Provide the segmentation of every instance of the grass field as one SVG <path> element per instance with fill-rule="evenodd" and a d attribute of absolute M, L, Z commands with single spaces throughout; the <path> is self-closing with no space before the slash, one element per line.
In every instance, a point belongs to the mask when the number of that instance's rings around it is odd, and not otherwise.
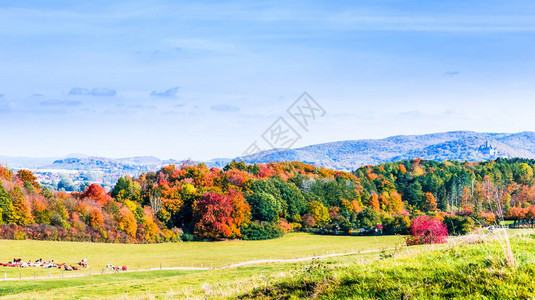
<path fill-rule="evenodd" d="M 518 230 L 510 240 L 514 260 L 507 260 L 503 249 L 503 240 L 491 238 L 485 241 L 478 239 L 467 239 L 462 243 L 451 244 L 414 254 L 397 253 L 390 257 L 381 259 L 369 264 L 338 264 L 334 266 L 320 263 L 304 272 L 297 272 L 292 276 L 275 280 L 269 285 L 262 286 L 242 294 L 243 298 L 266 299 L 301 299 L 313 296 L 316 299 L 532 299 L 535 294 L 535 235 L 533 230 Z"/>
<path fill-rule="evenodd" d="M 399 236 L 358 237 L 346 236 L 325 236 L 300 233 L 293 233 L 276 240 L 258 241 L 193 242 L 157 244 L 112 244 L 65 242 L 35 241 L 27 240 L 22 241 L 0 240 L 0 262 L 7 262 L 16 257 L 24 260 L 49 259 L 70 264 L 74 264 L 86 257 L 93 273 L 100 273 L 106 264 L 127 265 L 132 270 L 153 268 L 166 267 L 193 266 L 214 267 L 258 259 L 303 257 L 343 251 L 385 248 L 394 246 L 403 242 L 403 237 Z M 8 278 L 23 277 L 30 277 L 36 275 L 40 277 L 55 276 L 59 276 L 62 272 L 57 269 L 47 270 L 40 268 L 26 268 L 28 269 L 0 267 L 0 281 L 6 273 Z M 81 269 L 80 274 L 89 274 L 89 269 Z M 72 271 L 69 275 L 77 273 Z"/>
<path fill-rule="evenodd" d="M 0 297 L 8 299 L 32 298 L 37 299 L 47 299 L 116 298 L 174 298 L 183 299 L 188 298 L 192 299 L 221 298 L 231 297 L 251 291 L 253 287 L 269 286 L 275 281 L 291 276 L 297 271 L 306 270 L 311 265 L 310 261 L 301 263 L 266 264 L 230 269 L 203 271 L 183 271 L 169 270 L 145 272 L 122 273 L 109 275 L 63 279 L 0 282 Z M 365 261 L 373 261 L 379 259 L 380 253 L 364 254 L 325 259 L 321 261 L 332 266 L 361 263 Z"/>
<path fill-rule="evenodd" d="M 535 295 L 535 283 L 531 280 L 535 275 L 535 236 L 533 230 L 508 230 L 516 263 L 514 267 L 507 267 L 500 244 L 491 239 L 487 242 L 472 241 L 467 243 L 461 238 L 447 245 L 419 246 L 375 253 L 326 258 L 313 262 L 265 264 L 229 269 L 197 271 L 189 270 L 160 270 L 148 272 L 134 272 L 77 278 L 11 281 L 0 281 L 0 297 L 11 299 L 29 298 L 38 299 L 65 298 L 71 299 L 94 298 L 110 298 L 209 299 L 232 298 L 300 299 L 312 296 L 322 299 L 365 298 L 383 299 L 438 298 L 461 298 L 465 299 L 498 298 L 512 298 L 525 299 Z M 283 256 L 282 252 L 289 252 L 296 256 L 308 256 L 310 252 L 338 251 L 384 247 L 393 247 L 402 241 L 402 237 L 385 236 L 377 237 L 318 236 L 306 234 L 292 234 L 280 239 L 258 242 L 237 241 L 216 243 L 189 243 L 154 245 L 123 245 L 37 242 L 33 241 L 1 241 L 0 255 L 5 255 L 3 251 L 8 243 L 12 247 L 33 246 L 33 248 L 20 248 L 20 251 L 39 251 L 36 244 L 57 247 L 56 255 L 67 258 L 71 255 L 86 254 L 96 251 L 105 251 L 108 246 L 114 251 L 97 253 L 108 259 L 119 259 L 122 253 L 140 261 L 146 256 L 162 255 L 169 262 L 187 259 L 199 262 L 208 259 L 215 262 L 225 260 L 228 254 L 240 263 L 239 254 L 254 257 Z M 75 249 L 61 249 L 70 245 Z M 173 250 L 177 253 L 164 253 Z"/>
<path fill-rule="evenodd" d="M 478 241 L 464 242 L 459 238 L 452 244 L 401 248 L 393 251 L 328 258 L 313 262 L 256 265 L 231 269 L 199 271 L 185 271 L 169 270 L 146 272 L 137 272 L 67 279 L 9 281 L 0 283 L 0 297 L 11 299 L 29 298 L 38 299 L 65 298 L 71 299 L 96 298 L 207 299 L 240 298 L 283 299 L 300 299 L 312 296 L 322 299 L 407 299 L 418 298 L 456 299 L 509 298 L 526 299 L 535 295 L 535 283 L 531 280 L 535 275 L 535 231 L 523 230 L 511 230 L 511 243 L 515 259 L 515 267 L 507 267 L 500 244 L 492 240 L 484 243 Z M 346 245 L 345 237 L 331 237 L 296 234 L 277 240 L 266 241 L 261 244 L 269 248 L 297 246 L 320 241 Z M 374 237 L 356 238 L 363 244 L 377 243 Z M 380 243 L 388 243 L 388 238 L 394 247 L 394 237 L 378 237 Z M 237 242 L 242 244 L 243 250 L 255 251 L 249 242 Z M 212 250 L 227 243 L 214 243 L 209 246 Z M 223 255 L 215 251 L 214 256 Z"/>

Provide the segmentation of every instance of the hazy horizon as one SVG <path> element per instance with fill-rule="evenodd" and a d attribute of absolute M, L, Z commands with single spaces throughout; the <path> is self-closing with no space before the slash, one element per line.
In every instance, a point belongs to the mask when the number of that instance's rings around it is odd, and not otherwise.
<path fill-rule="evenodd" d="M 286 111 L 303 92 L 308 92 L 324 109 L 325 115 L 311 123 L 306 131 L 292 123 L 301 137 L 292 147 L 347 140 L 376 139 L 397 135 L 409 135 L 462 130 L 506 133 L 533 131 L 533 90 L 535 59 L 535 3 L 527 1 L 451 1 L 446 3 L 381 1 L 343 1 L 334 3 L 323 1 L 270 2 L 254 1 L 176 3 L 172 1 L 98 1 L 76 4 L 68 1 L 3 1 L 0 5 L 0 112 L 2 137 L 0 155 L 15 157 L 55 157 L 71 153 L 108 157 L 154 156 L 161 158 L 204 160 L 239 156 L 281 116 L 291 120 Z"/>
<path fill-rule="evenodd" d="M 117 156 L 113 157 L 109 156 L 96 156 L 85 153 L 73 153 L 61 154 L 49 156 L 13 156 L 5 155 L 0 153 L 0 157 L 21 158 L 39 159 L 42 158 L 62 158 L 85 157 L 99 157 L 111 159 L 117 159 L 139 157 L 155 157 L 162 160 L 184 160 L 205 161 L 221 159 L 232 159 L 237 158 L 241 156 L 240 154 L 230 157 L 211 157 L 207 159 L 196 159 L 190 156 L 188 157 L 160 157 L 153 155 L 144 155 L 122 156 Z M 483 132 L 463 130 L 458 130 L 454 131 L 436 132 L 425 133 L 420 135 L 430 135 L 446 133 L 459 132 L 473 132 L 483 134 L 510 134 L 531 133 L 535 133 L 534 131 L 508 132 Z M 302 148 L 316 145 L 350 141 L 361 140 L 368 140 L 368 139 L 353 139 L 355 140 L 339 140 L 322 143 L 314 144 L 303 145 L 296 148 Z M 399 135 L 389 136 L 384 137 L 374 138 L 369 139 L 369 140 L 379 140 L 399 136 L 421 136 L 416 134 L 403 134 Z M 297 147 L 291 147 L 290 149 L 294 149 Z M 264 150 L 270 150 L 269 148 Z"/>

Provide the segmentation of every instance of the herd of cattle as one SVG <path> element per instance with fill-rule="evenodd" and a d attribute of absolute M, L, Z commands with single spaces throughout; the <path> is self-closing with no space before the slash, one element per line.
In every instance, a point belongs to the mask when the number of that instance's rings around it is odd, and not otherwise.
<path fill-rule="evenodd" d="M 77 266 L 69 265 L 65 263 L 55 263 L 54 260 L 44 260 L 41 258 L 33 262 L 31 261 L 24 261 L 20 258 L 14 258 L 13 260 L 7 263 L 0 263 L 0 266 L 7 267 L 29 268 L 30 267 L 41 267 L 47 269 L 55 268 L 62 269 L 66 271 L 77 271 L 81 268 L 88 268 L 89 266 L 86 258 L 77 263 Z M 128 271 L 127 266 L 116 266 L 110 264 L 106 265 L 106 270 L 111 270 L 116 272 L 123 271 Z"/>

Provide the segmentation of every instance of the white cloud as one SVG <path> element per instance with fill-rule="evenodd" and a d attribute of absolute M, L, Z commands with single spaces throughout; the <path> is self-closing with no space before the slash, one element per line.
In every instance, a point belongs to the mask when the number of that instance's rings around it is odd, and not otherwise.
<path fill-rule="evenodd" d="M 164 97 L 172 98 L 176 96 L 178 92 L 179 88 L 180 87 L 175 87 L 162 91 L 152 91 L 150 94 L 151 96 Z"/>
<path fill-rule="evenodd" d="M 107 88 L 95 88 L 89 89 L 77 87 L 73 87 L 69 92 L 69 95 L 79 95 L 98 96 L 102 96 L 111 97 L 116 96 L 117 93 L 116 90 Z"/>

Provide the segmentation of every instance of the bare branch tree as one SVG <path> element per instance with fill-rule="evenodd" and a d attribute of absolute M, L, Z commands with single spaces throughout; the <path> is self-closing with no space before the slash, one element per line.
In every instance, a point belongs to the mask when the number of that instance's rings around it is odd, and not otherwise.
<path fill-rule="evenodd" d="M 162 197 L 161 197 L 160 193 L 156 193 L 150 196 L 150 204 L 155 214 L 157 214 L 161 209 L 163 205 Z"/>

